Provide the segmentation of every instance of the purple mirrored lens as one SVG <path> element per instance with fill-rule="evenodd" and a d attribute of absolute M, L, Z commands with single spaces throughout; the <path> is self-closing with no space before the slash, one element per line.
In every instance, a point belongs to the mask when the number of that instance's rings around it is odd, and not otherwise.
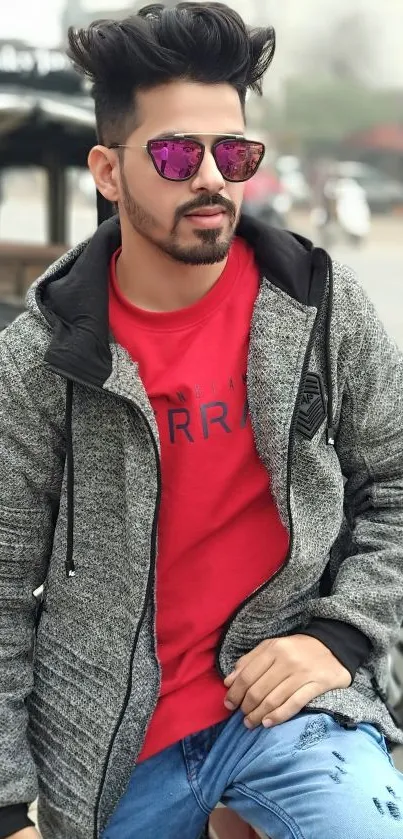
<path fill-rule="evenodd" d="M 224 140 L 215 145 L 215 157 L 217 165 L 221 173 L 226 180 L 239 182 L 248 180 L 254 175 L 258 168 L 264 153 L 264 147 L 262 143 L 240 140 Z"/>
<path fill-rule="evenodd" d="M 158 172 L 164 177 L 171 180 L 185 180 L 193 176 L 197 171 L 200 165 L 203 155 L 203 147 L 195 141 L 186 139 L 179 138 L 170 140 L 153 140 L 149 142 L 148 148 Z"/>

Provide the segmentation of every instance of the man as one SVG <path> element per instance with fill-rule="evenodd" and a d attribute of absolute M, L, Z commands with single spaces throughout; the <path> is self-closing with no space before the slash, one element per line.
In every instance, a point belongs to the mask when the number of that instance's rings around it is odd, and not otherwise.
<path fill-rule="evenodd" d="M 161 161 L 160 165 L 161 169 L 161 174 L 164 175 L 169 156 L 169 154 L 168 143 L 163 143 L 160 154 Z"/>
<path fill-rule="evenodd" d="M 2 836 L 35 839 L 25 810 L 39 790 L 39 824 L 43 839 L 197 839 L 215 805 L 221 800 L 274 839 L 396 839 L 403 835 L 402 777 L 393 767 L 386 744 L 403 742 L 385 704 L 386 657 L 402 620 L 403 374 L 402 361 L 353 275 L 302 238 L 260 226 L 240 215 L 245 178 L 253 176 L 265 151 L 262 144 L 248 141 L 243 114 L 247 89 L 258 90 L 275 49 L 272 29 L 248 30 L 238 15 L 223 4 L 188 2 L 166 11 L 160 3 L 121 23 L 103 22 L 70 34 L 70 53 L 76 66 L 93 80 L 99 141 L 88 157 L 98 191 L 119 209 L 119 217 L 105 222 L 91 239 L 59 260 L 29 292 L 27 312 L 1 335 L 0 400 L 2 495 L 0 509 L 1 590 L 0 705 L 3 726 L 0 750 Z M 228 171 L 228 146 L 247 155 L 237 177 Z M 163 171 L 157 154 L 163 140 L 176 152 Z M 183 177 L 181 159 L 193 146 L 194 169 Z M 35 616 L 35 597 L 44 583 L 42 602 Z"/>

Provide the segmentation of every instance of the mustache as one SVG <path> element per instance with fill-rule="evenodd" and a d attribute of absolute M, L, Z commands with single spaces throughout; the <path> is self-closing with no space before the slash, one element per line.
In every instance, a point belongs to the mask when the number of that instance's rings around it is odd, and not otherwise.
<path fill-rule="evenodd" d="M 183 205 L 176 210 L 175 217 L 174 227 L 176 227 L 181 219 L 183 217 L 197 210 L 213 206 L 221 206 L 228 214 L 233 222 L 236 218 L 236 209 L 235 204 L 231 201 L 218 194 L 214 195 L 202 194 L 199 198 L 184 205 Z"/>

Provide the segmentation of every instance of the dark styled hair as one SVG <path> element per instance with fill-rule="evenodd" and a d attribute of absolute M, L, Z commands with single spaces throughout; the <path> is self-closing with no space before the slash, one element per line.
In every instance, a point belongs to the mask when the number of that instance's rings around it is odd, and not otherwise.
<path fill-rule="evenodd" d="M 98 140 L 107 145 L 116 142 L 123 142 L 136 126 L 135 101 L 137 91 L 149 90 L 160 84 L 179 79 L 209 84 L 228 83 L 237 90 L 244 108 L 248 89 L 261 94 L 264 74 L 271 63 L 275 49 L 275 34 L 272 27 L 250 29 L 235 11 L 225 4 L 217 2 L 180 2 L 175 8 L 167 8 L 159 3 L 148 5 L 135 14 L 122 21 L 106 20 L 95 21 L 86 29 L 69 28 L 68 37 L 69 45 L 68 54 L 77 70 L 91 81 L 95 106 Z"/>

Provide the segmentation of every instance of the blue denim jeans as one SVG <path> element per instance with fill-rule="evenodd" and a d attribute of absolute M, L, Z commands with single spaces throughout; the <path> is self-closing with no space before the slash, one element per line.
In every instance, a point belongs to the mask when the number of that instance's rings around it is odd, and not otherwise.
<path fill-rule="evenodd" d="M 138 765 L 134 770 L 128 787 L 104 832 L 104 839 L 198 839 L 208 817 L 219 801 L 236 811 L 242 818 L 274 839 L 403 839 L 403 775 L 394 768 L 383 737 L 372 725 L 362 724 L 355 729 L 345 729 L 328 714 L 301 713 L 293 719 L 273 729 L 258 728 L 250 732 L 244 725 L 242 712 L 236 712 L 229 720 L 188 737 Z"/>

